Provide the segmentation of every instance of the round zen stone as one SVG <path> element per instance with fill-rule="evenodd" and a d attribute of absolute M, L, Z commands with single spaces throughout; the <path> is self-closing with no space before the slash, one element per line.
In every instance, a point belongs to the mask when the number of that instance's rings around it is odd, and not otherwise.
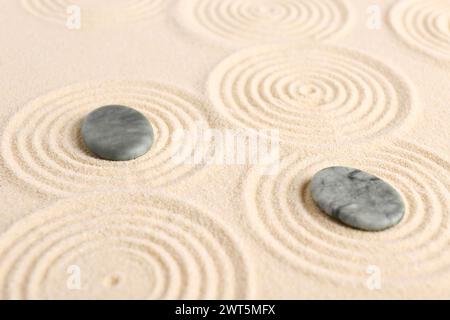
<path fill-rule="evenodd" d="M 131 160 L 139 157 L 147 153 L 153 144 L 154 136 L 152 127 L 147 119 L 139 112 L 133 109 L 123 106 L 115 105 L 100 107 L 87 115 L 82 127 L 82 134 L 85 145 L 94 153 L 102 159 L 117 161 Z"/>
<path fill-rule="evenodd" d="M 346 225 L 359 229 L 370 231 L 377 231 L 386 229 L 395 225 L 400 222 L 404 215 L 405 210 L 405 206 L 401 196 L 392 186 L 377 177 L 365 172 L 356 169 L 345 167 L 330 167 L 320 171 L 312 178 L 311 185 L 311 194 L 314 201 L 325 213 L 339 220 Z"/>

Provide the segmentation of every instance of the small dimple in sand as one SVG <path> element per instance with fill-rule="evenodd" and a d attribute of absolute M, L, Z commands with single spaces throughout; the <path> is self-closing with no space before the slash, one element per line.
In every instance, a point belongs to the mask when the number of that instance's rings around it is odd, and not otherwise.
<path fill-rule="evenodd" d="M 0 42 L 0 123 L 0 299 L 149 299 L 450 298 L 450 58 L 450 0 L 84 0 L 2 0 Z M 351 229 L 318 209 L 311 196 L 311 180 L 316 172 L 333 165 L 357 168 L 381 178 L 401 194 L 406 210 L 400 223 L 379 233 Z M 121 162 L 101 160 L 84 145 L 81 131 L 84 117 L 97 108 L 115 103 L 139 111 L 154 128 L 154 142 L 150 150 L 137 159 Z M 179 133 L 193 133 L 199 128 L 244 136 L 239 151 L 208 164 L 200 162 L 210 150 L 193 135 L 186 146 L 186 159 L 171 160 L 181 150 L 171 148 Z M 279 159 L 257 155 L 246 164 L 252 142 L 248 133 L 274 140 Z M 239 149 L 235 137 L 226 150 Z"/>
<path fill-rule="evenodd" d="M 248 297 L 250 276 L 246 260 L 233 233 L 216 221 L 207 213 L 179 200 L 161 195 L 122 193 L 96 193 L 59 201 L 54 205 L 26 218 L 2 236 L 0 243 L 0 292 L 3 299 L 46 299 L 89 298 L 183 299 L 210 299 L 243 298 Z"/>

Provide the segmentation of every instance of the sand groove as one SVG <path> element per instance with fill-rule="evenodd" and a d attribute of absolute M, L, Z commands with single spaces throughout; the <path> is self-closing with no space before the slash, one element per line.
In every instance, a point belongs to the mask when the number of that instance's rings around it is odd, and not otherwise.
<path fill-rule="evenodd" d="M 187 20 L 185 25 L 191 28 L 195 26 L 206 34 L 215 36 L 219 38 L 235 42 L 251 42 L 255 43 L 268 42 L 279 42 L 297 40 L 324 40 L 336 35 L 347 25 L 349 15 L 347 6 L 341 1 L 319 0 L 207 0 L 197 0 L 193 1 L 180 1 L 180 14 Z"/>
<path fill-rule="evenodd" d="M 185 299 L 215 299 L 246 298 L 248 288 L 248 270 L 241 251 L 226 229 L 201 211 L 175 199 L 160 195 L 136 194 L 95 193 L 85 196 L 59 201 L 54 205 L 28 217 L 18 223 L 2 236 L 0 243 L 0 294 L 3 299 L 116 298 Z M 81 281 L 81 291 L 67 286 L 70 268 L 79 268 Z"/>
<path fill-rule="evenodd" d="M 14 173 L 18 177 L 28 186 L 34 187 L 46 193 L 61 196 L 65 196 L 101 188 L 108 189 L 118 187 L 122 189 L 145 184 L 146 189 L 162 186 L 179 180 L 200 167 L 173 157 L 174 152 L 180 148 L 173 140 L 173 135 L 179 130 L 195 131 L 199 122 L 207 124 L 201 110 L 202 104 L 188 94 L 174 87 L 151 82 L 141 82 L 110 81 L 106 82 L 95 82 L 71 86 L 44 96 L 30 103 L 13 116 L 4 131 L 1 150 L 4 161 Z M 111 162 L 98 159 L 87 150 L 82 141 L 80 130 L 84 117 L 95 108 L 109 104 L 123 104 L 138 110 L 148 117 L 155 131 L 155 143 L 147 154 L 135 160 L 124 162 Z M 185 156 L 191 155 L 197 146 L 193 139 L 191 144 L 184 147 Z"/>
<path fill-rule="evenodd" d="M 300 154 L 294 154 L 282 160 L 279 173 L 275 176 L 263 176 L 256 169 L 250 173 L 246 182 L 245 199 L 249 226 L 268 251 L 296 269 L 313 275 L 323 281 L 332 281 L 339 284 L 348 283 L 365 286 L 368 265 L 378 266 L 383 274 L 385 286 L 398 287 L 422 281 L 443 280 L 443 274 L 448 278 L 450 271 L 450 256 L 448 248 L 450 244 L 450 200 L 448 196 L 450 189 L 450 162 L 439 157 L 437 153 L 413 143 L 401 141 L 388 146 L 369 150 L 349 150 L 340 154 L 330 154 L 326 156 L 305 157 Z M 394 228 L 378 233 L 372 233 L 354 230 L 339 224 L 318 210 L 310 196 L 309 187 L 310 179 L 318 170 L 333 165 L 340 165 L 357 167 L 381 177 L 393 185 L 402 195 L 406 203 L 406 214 L 402 222 Z"/>
<path fill-rule="evenodd" d="M 112 3 L 108 1 L 66 0 L 21 0 L 22 7 L 35 16 L 48 21 L 65 24 L 70 16 L 70 12 L 67 11 L 70 6 L 78 6 L 81 10 L 81 23 L 82 27 L 87 27 L 96 26 L 103 24 L 129 23 L 138 21 L 148 19 L 159 13 L 165 7 L 165 0 L 123 0 Z"/>
<path fill-rule="evenodd" d="M 241 51 L 229 57 L 220 63 L 210 75 L 208 86 L 210 98 L 218 111 L 232 122 L 242 127 L 261 129 L 279 129 L 281 139 L 288 143 L 299 145 L 319 145 L 361 140 L 372 138 L 396 129 L 416 115 L 414 96 L 409 84 L 395 72 L 383 64 L 361 53 L 342 48 L 325 46 L 300 46 L 296 47 L 264 46 Z"/>
<path fill-rule="evenodd" d="M 450 2 L 447 0 L 404 0 L 392 8 L 390 15 L 390 21 L 397 34 L 407 43 L 417 49 L 421 50 L 430 55 L 445 60 L 450 61 Z"/>

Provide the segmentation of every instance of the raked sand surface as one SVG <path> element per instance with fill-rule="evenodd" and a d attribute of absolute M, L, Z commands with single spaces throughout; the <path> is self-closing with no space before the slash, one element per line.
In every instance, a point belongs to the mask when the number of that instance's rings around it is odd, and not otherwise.
<path fill-rule="evenodd" d="M 440 298 L 450 298 L 450 0 L 369 1 L 365 0 L 30 0 L 4 0 L 0 12 L 0 202 L 0 299 L 150 298 L 159 299 Z M 346 227 L 325 215 L 314 205 L 309 190 L 310 178 L 318 171 L 332 165 L 354 166 L 383 178 L 400 192 L 406 204 L 406 215 L 398 225 L 383 232 L 363 232 Z M 202 164 L 173 161 L 172 143 L 177 132 L 194 129 L 198 123 L 217 130 L 244 128 L 279 130 L 280 158 L 276 170 L 268 174 L 256 164 Z M 121 104 L 140 110 L 154 126 L 155 141 L 150 153 L 130 162 L 111 162 L 97 159 L 84 146 L 80 131 L 83 119 L 92 109 L 109 104 Z M 68 8 L 74 5 L 81 7 L 81 29 L 67 28 Z M 199 149 L 195 142 L 187 147 L 188 154 Z"/>

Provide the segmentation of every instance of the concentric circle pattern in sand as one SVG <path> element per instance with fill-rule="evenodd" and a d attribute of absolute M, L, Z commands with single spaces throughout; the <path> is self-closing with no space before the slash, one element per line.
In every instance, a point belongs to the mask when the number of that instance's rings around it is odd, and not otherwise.
<path fill-rule="evenodd" d="M 336 35 L 346 27 L 348 20 L 349 12 L 344 2 L 337 0 L 197 0 L 193 1 L 180 1 L 180 14 L 186 21 L 186 26 L 192 27 L 196 26 L 196 32 L 201 31 L 208 35 L 212 35 L 220 39 L 237 43 L 259 43 L 307 40 L 324 40 Z"/>
<path fill-rule="evenodd" d="M 130 0 L 112 1 L 98 0 L 94 1 L 90 0 L 21 0 L 23 8 L 35 16 L 48 21 L 59 23 L 66 25 L 70 19 L 74 12 L 71 8 L 79 8 L 80 16 L 81 28 L 105 25 L 110 25 L 124 23 L 130 23 L 150 19 L 160 12 L 166 4 L 166 0 Z"/>
<path fill-rule="evenodd" d="M 247 265 L 237 245 L 227 229 L 200 210 L 177 200 L 160 195 L 115 193 L 94 193 L 86 196 L 59 201 L 54 205 L 22 220 L 2 236 L 0 243 L 0 292 L 2 299 L 58 299 L 77 298 L 202 299 L 241 299 L 247 297 L 249 283 Z"/>
<path fill-rule="evenodd" d="M 312 275 L 319 280 L 349 285 L 366 286 L 367 269 L 372 266 L 378 267 L 383 277 L 383 288 L 396 288 L 450 279 L 450 253 L 448 249 L 450 242 L 450 199 L 448 195 L 450 191 L 450 162 L 439 157 L 438 153 L 413 143 L 400 141 L 385 147 L 367 150 L 350 150 L 324 156 L 306 157 L 299 154 L 294 154 L 281 160 L 279 172 L 274 176 L 262 175 L 259 170 L 252 170 L 247 179 L 244 198 L 247 208 L 248 223 L 259 242 L 278 259 L 289 264 L 295 269 Z M 376 175 L 393 185 L 401 194 L 406 204 L 406 213 L 399 225 L 382 232 L 367 232 L 355 230 L 340 224 L 320 211 L 315 205 L 310 195 L 309 184 L 313 175 L 323 168 L 336 165 L 356 167 Z"/>
<path fill-rule="evenodd" d="M 247 128 L 262 129 L 279 129 L 281 139 L 288 143 L 299 145 L 318 146 L 340 142 L 354 142 L 376 137 L 398 128 L 416 116 L 415 98 L 409 84 L 406 80 L 384 64 L 364 54 L 343 48 L 326 46 L 262 46 L 241 51 L 232 55 L 220 63 L 211 74 L 208 85 L 210 98 L 219 112 L 236 125 Z"/>
<path fill-rule="evenodd" d="M 28 186 L 32 186 L 46 193 L 61 196 L 65 196 L 97 189 L 125 188 L 143 185 L 149 189 L 166 185 L 177 181 L 200 167 L 185 161 L 179 155 L 188 158 L 197 148 L 197 141 L 193 138 L 190 144 L 182 146 L 174 142 L 175 134 L 181 130 L 194 133 L 199 123 L 206 126 L 206 121 L 201 110 L 202 104 L 187 93 L 171 86 L 148 82 L 108 81 L 82 84 L 71 86 L 44 96 L 30 103 L 13 116 L 4 131 L 1 151 L 5 162 L 15 174 Z M 139 111 L 146 116 L 152 125 L 155 133 L 155 141 L 150 151 L 145 155 L 133 161 L 119 162 L 112 162 L 99 159 L 88 151 L 82 140 L 81 128 L 84 117 L 93 110 L 101 106 L 112 104 L 126 105 Z"/>
<path fill-rule="evenodd" d="M 450 2 L 447 0 L 404 0 L 392 8 L 390 16 L 390 20 L 393 27 L 399 36 L 410 45 L 421 50 L 434 57 L 445 60 L 450 61 Z"/>

